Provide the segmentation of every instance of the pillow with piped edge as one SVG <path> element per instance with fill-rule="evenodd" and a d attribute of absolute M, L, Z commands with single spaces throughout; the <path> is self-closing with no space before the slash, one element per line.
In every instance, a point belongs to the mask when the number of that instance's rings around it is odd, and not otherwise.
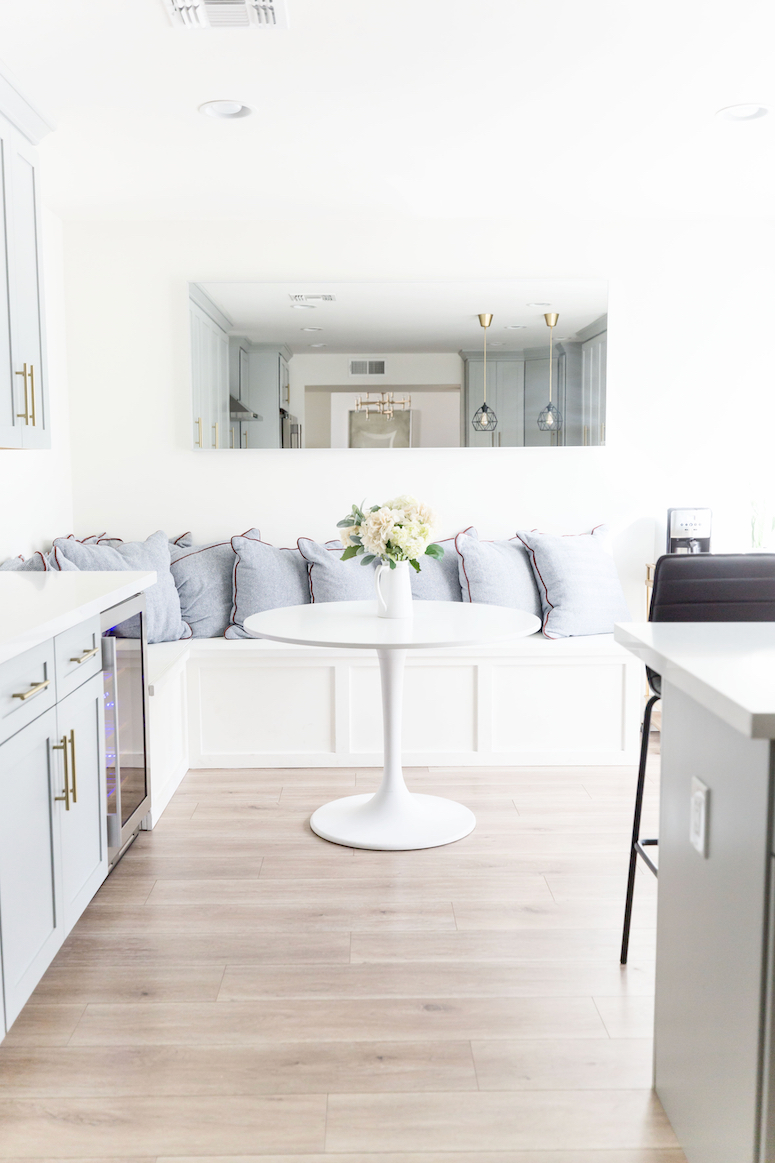
<path fill-rule="evenodd" d="M 437 541 L 444 551 L 443 557 L 437 560 L 424 555 L 419 559 L 420 567 L 419 574 L 412 568 L 410 575 L 413 600 L 451 601 L 462 602 L 463 598 L 459 574 L 459 555 L 456 545 L 456 536 L 478 538 L 477 530 L 472 525 L 455 536 Z"/>
<path fill-rule="evenodd" d="M 197 546 L 192 544 L 185 547 L 173 543 L 170 547 L 171 563 L 170 567 L 179 595 L 182 617 L 191 627 L 194 638 L 207 638 L 222 637 L 230 623 L 233 601 L 235 550 L 230 540 Z M 260 531 L 252 528 L 240 536 L 256 540 L 260 538 Z"/>
<path fill-rule="evenodd" d="M 0 565 L 0 571 L 26 572 L 35 571 L 33 572 L 47 571 L 51 568 L 49 564 L 48 556 L 40 551 L 36 551 L 26 560 L 21 555 L 8 559 Z"/>
<path fill-rule="evenodd" d="M 528 552 L 519 539 L 484 541 L 470 533 L 466 536 L 458 536 L 455 541 L 459 564 L 459 578 L 464 602 L 488 604 L 518 609 L 541 617 L 542 607 Z"/>
<path fill-rule="evenodd" d="M 630 615 L 613 559 L 607 550 L 608 527 L 600 524 L 588 534 L 560 535 L 518 530 L 517 536 L 529 553 L 541 600 L 543 634 L 551 639 L 588 635 L 613 633 L 615 622 L 630 620 Z"/>
<path fill-rule="evenodd" d="M 170 554 L 167 536 L 161 529 L 142 542 L 129 542 L 117 544 L 83 544 L 72 538 L 56 539 L 50 565 L 55 569 L 62 568 L 60 557 L 64 558 L 81 571 L 156 571 L 157 581 L 145 591 L 147 639 L 149 643 L 178 640 L 192 637 L 192 630 L 182 619 L 179 596 L 170 569 Z M 123 624 L 124 637 L 140 637 L 140 621 L 138 615 Z"/>
<path fill-rule="evenodd" d="M 248 639 L 252 637 L 244 628 L 245 619 L 253 614 L 276 608 L 310 603 L 310 595 L 307 563 L 298 548 L 280 548 L 255 538 L 238 536 L 230 539 L 235 555 L 233 570 L 233 597 L 230 622 L 224 636 L 228 639 Z"/>
<path fill-rule="evenodd" d="M 312 603 L 371 600 L 375 596 L 373 564 L 363 566 L 361 557 L 350 558 L 347 562 L 341 560 L 344 549 L 342 542 L 334 541 L 322 544 L 308 538 L 298 538 L 297 546 L 308 566 L 310 598 Z"/>

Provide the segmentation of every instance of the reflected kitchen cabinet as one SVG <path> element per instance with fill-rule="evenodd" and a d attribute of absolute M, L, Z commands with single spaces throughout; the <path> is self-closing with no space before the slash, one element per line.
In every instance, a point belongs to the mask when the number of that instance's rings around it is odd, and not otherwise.
<path fill-rule="evenodd" d="M 521 446 L 524 441 L 523 412 L 525 363 L 520 353 L 488 352 L 487 361 L 487 403 L 494 410 L 498 422 L 494 432 L 476 432 L 472 426 L 473 416 L 481 405 L 484 397 L 484 372 L 482 352 L 462 352 L 466 369 L 465 381 L 466 389 L 465 430 L 464 443 L 471 447 L 506 447 Z"/>
<path fill-rule="evenodd" d="M 0 115 L 0 448 L 49 448 L 51 443 L 44 327 L 40 248 L 40 198 L 37 154 L 31 143 L 12 123 Z M 34 127 L 28 127 L 31 134 L 37 139 Z"/>
<path fill-rule="evenodd" d="M 229 329 L 232 323 L 199 288 L 192 284 L 189 299 L 193 407 L 193 447 L 197 449 L 215 449 L 229 446 Z"/>

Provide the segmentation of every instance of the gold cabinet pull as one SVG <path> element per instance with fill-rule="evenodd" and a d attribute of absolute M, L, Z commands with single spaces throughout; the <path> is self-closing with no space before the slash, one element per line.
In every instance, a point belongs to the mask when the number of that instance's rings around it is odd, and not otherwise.
<path fill-rule="evenodd" d="M 198 440 L 195 444 L 196 447 L 203 448 L 203 425 L 202 418 L 198 416 L 197 420 L 198 436 Z"/>
<path fill-rule="evenodd" d="M 230 448 L 234 450 L 234 429 L 233 426 L 230 430 Z"/>
<path fill-rule="evenodd" d="M 23 376 L 24 384 L 24 405 L 25 409 L 24 413 L 18 413 L 16 417 L 24 419 L 25 424 L 29 425 L 30 421 L 29 399 L 28 392 L 28 367 L 25 362 L 23 365 L 23 371 L 19 371 L 15 372 L 16 375 Z"/>
<path fill-rule="evenodd" d="M 91 649 L 84 650 L 81 657 L 71 657 L 69 661 L 80 665 L 87 660 L 97 654 L 101 647 L 98 646 Z"/>
<path fill-rule="evenodd" d="M 248 447 L 248 437 L 247 430 L 244 434 L 244 448 L 247 449 Z"/>
<path fill-rule="evenodd" d="M 218 448 L 219 446 L 219 422 L 215 422 L 213 426 L 214 432 L 214 443 L 213 447 Z"/>
<path fill-rule="evenodd" d="M 73 804 L 77 802 L 76 771 L 76 759 L 75 736 L 74 731 L 72 728 L 70 734 L 71 762 L 71 796 Z"/>
<path fill-rule="evenodd" d="M 31 420 L 32 426 L 36 426 L 36 411 L 35 394 L 34 371 L 34 367 L 30 363 L 29 368 L 30 394 L 31 404 Z"/>
<path fill-rule="evenodd" d="M 63 736 L 60 743 L 53 746 L 53 750 L 62 750 L 64 754 L 64 789 L 62 795 L 54 797 L 56 802 L 64 801 L 66 811 L 70 811 L 70 797 L 69 774 L 68 752 L 67 747 L 68 741 L 67 736 Z"/>
<path fill-rule="evenodd" d="M 11 697 L 15 699 L 19 699 L 23 702 L 31 698 L 40 693 L 50 685 L 51 680 L 44 680 L 44 681 L 31 684 L 31 688 L 29 691 L 21 693 L 13 693 Z"/>

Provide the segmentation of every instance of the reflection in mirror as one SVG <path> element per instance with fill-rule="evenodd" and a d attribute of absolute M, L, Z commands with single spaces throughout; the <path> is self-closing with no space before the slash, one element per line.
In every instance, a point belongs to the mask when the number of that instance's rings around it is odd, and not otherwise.
<path fill-rule="evenodd" d="M 534 279 L 423 283 L 243 283 L 209 282 L 189 285 L 194 449 L 484 447 L 600 445 L 605 443 L 607 284 L 599 280 Z"/>

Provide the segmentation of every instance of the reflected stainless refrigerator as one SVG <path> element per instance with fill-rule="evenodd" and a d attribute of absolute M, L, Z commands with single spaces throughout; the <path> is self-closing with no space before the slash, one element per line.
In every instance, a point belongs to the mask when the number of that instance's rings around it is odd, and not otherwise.
<path fill-rule="evenodd" d="M 138 595 L 104 612 L 101 617 L 106 757 L 108 864 L 113 867 L 135 837 L 149 808 L 149 731 L 147 671 L 147 639 L 144 595 Z"/>

